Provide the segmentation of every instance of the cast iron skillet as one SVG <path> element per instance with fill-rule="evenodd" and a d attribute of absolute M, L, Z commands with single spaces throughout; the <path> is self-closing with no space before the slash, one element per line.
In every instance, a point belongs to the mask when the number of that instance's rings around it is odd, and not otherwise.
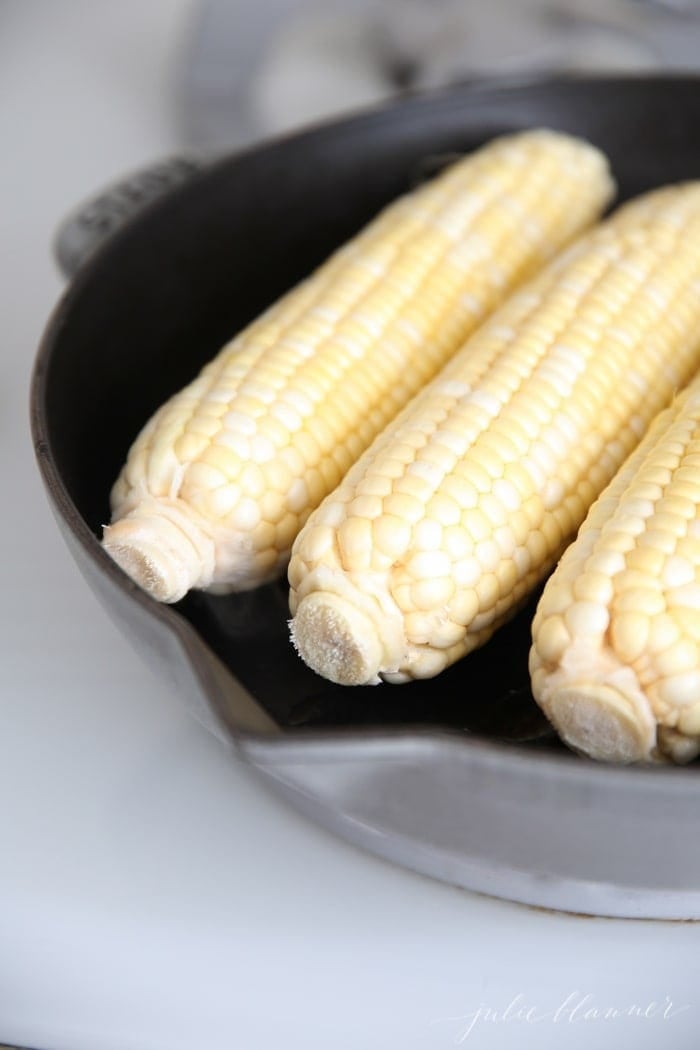
<path fill-rule="evenodd" d="M 700 842 L 696 821 L 700 800 L 698 768 L 610 768 L 570 755 L 553 737 L 528 692 L 529 607 L 487 645 L 436 680 L 403 686 L 347 689 L 331 686 L 302 666 L 287 642 L 286 588 L 281 584 L 227 599 L 194 593 L 175 607 L 158 605 L 134 586 L 101 551 L 97 538 L 108 515 L 108 493 L 133 437 L 151 412 L 195 373 L 233 333 L 320 262 L 389 201 L 456 151 L 471 150 L 498 133 L 533 126 L 548 126 L 587 136 L 610 156 L 622 199 L 665 182 L 700 177 L 700 81 L 692 78 L 557 80 L 460 87 L 403 101 L 212 163 L 134 218 L 83 267 L 49 323 L 35 366 L 30 402 L 36 455 L 60 528 L 82 572 L 115 620 L 152 665 L 169 680 L 201 720 L 269 779 L 296 807 L 352 841 L 414 869 L 465 887 L 537 905 L 594 914 L 672 918 L 700 918 Z"/>

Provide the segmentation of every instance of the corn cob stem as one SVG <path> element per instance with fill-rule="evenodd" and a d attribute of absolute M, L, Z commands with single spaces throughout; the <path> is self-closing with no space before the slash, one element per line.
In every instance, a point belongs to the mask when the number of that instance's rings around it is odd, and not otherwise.
<path fill-rule="evenodd" d="M 173 594 L 184 594 L 195 585 L 206 585 L 212 579 L 214 571 L 214 545 L 211 539 L 197 524 L 191 515 L 185 514 L 175 501 L 155 500 L 145 497 L 136 509 L 119 520 L 119 527 L 109 526 L 104 527 L 103 542 L 110 555 L 132 579 L 137 580 L 157 600 L 168 601 Z"/>
<path fill-rule="evenodd" d="M 656 420 L 647 435 L 591 509 L 574 543 L 568 548 L 544 590 L 533 623 L 533 644 L 530 657 L 533 694 L 563 739 L 573 748 L 599 760 L 620 762 L 651 761 L 666 757 L 684 763 L 700 753 L 700 506 L 700 379 L 696 379 Z"/>
<path fill-rule="evenodd" d="M 104 530 L 104 547 L 135 581 L 162 601 L 177 601 L 191 588 L 243 590 L 272 579 L 284 570 L 294 538 L 310 513 L 389 420 L 429 380 L 506 293 L 597 217 L 611 196 L 612 184 L 604 158 L 590 145 L 554 132 L 538 131 L 498 139 L 388 208 L 346 247 L 226 346 L 192 383 L 162 407 L 138 436 L 112 492 L 112 524 Z"/>
<path fill-rule="evenodd" d="M 547 572 L 576 531 L 591 504 L 644 433 L 650 422 L 700 364 L 700 183 L 658 191 L 630 204 L 573 248 L 500 309 L 386 429 L 309 520 L 294 544 L 289 570 L 292 641 L 305 661 L 321 674 L 345 685 L 430 677 L 487 640 Z"/>

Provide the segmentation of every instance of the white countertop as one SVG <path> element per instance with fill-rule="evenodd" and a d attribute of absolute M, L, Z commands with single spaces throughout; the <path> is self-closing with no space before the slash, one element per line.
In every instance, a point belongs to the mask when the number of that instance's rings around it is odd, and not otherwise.
<path fill-rule="evenodd" d="M 3 492 L 3 623 L 0 791 L 0 1040 L 48 1050 L 267 1050 L 275 1048 L 438 1050 L 452 1046 L 566 1048 L 633 1046 L 695 1048 L 700 1017 L 700 929 L 699 925 L 597 920 L 544 913 L 445 887 L 365 855 L 306 822 L 281 802 L 179 706 L 127 645 L 94 599 L 64 548 L 41 488 L 27 432 L 28 374 L 39 335 L 62 286 L 49 254 L 53 230 L 64 211 L 115 175 L 179 148 L 171 89 L 191 1 L 4 0 L 0 8 L 0 271 L 2 276 L 0 422 Z"/>

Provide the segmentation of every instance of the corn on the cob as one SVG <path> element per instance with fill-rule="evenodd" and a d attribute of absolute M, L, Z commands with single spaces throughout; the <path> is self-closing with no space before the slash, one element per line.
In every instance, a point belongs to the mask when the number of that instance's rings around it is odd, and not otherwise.
<path fill-rule="evenodd" d="M 628 205 L 567 252 L 498 311 L 386 429 L 309 520 L 294 544 L 289 570 L 292 641 L 305 661 L 322 675 L 346 685 L 432 676 L 486 640 L 553 564 L 582 521 L 590 505 L 644 433 L 650 421 L 700 364 L 700 182 L 655 192 Z"/>
<path fill-rule="evenodd" d="M 533 693 L 561 736 L 572 747 L 597 759 L 620 762 L 651 761 L 665 757 L 684 763 L 700 754 L 700 377 L 661 414 L 590 511 L 578 535 L 547 582 L 533 622 L 533 642 L 530 659 Z"/>
<path fill-rule="evenodd" d="M 177 601 L 191 588 L 219 590 L 247 589 L 279 575 L 287 564 L 292 541 L 308 515 L 389 420 L 440 367 L 506 293 L 597 217 L 611 196 L 612 184 L 605 159 L 593 146 L 554 132 L 536 131 L 498 139 L 391 206 L 350 243 L 223 349 L 195 380 L 160 409 L 138 437 L 112 493 L 112 524 L 104 530 L 104 547 L 135 580 L 161 601 Z"/>

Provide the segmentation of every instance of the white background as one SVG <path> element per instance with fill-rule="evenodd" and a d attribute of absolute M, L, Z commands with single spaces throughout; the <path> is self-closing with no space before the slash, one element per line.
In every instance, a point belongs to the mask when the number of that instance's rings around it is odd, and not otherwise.
<path fill-rule="evenodd" d="M 0 417 L 2 654 L 0 672 L 0 1039 L 47 1050 L 266 1050 L 274 1048 L 436 1050 L 452 1046 L 565 1048 L 634 1046 L 696 1048 L 700 1019 L 700 929 L 697 925 L 596 920 L 543 913 L 442 886 L 369 857 L 308 824 L 279 801 L 180 708 L 125 643 L 95 602 L 63 547 L 37 478 L 27 427 L 27 381 L 37 340 L 62 286 L 49 255 L 53 230 L 65 211 L 112 176 L 178 148 L 174 85 L 192 4 L 182 1 L 3 0 L 0 9 Z M 672 1016 L 584 1018 L 585 1009 L 644 1007 L 670 998 Z M 486 1006 L 499 1015 L 479 1016 L 467 1037 L 468 1016 Z"/>

